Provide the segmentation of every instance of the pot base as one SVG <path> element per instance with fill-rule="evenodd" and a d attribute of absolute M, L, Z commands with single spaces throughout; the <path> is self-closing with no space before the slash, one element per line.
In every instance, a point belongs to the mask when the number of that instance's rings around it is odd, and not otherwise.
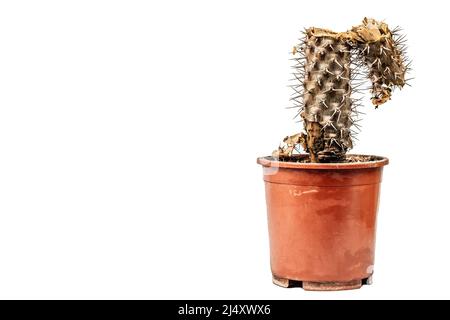
<path fill-rule="evenodd" d="M 369 285 L 372 281 L 371 277 L 364 279 L 354 280 L 346 282 L 324 282 L 302 281 L 294 280 L 282 278 L 273 275 L 272 280 L 274 284 L 285 288 L 300 287 L 307 291 L 335 291 L 346 290 L 357 289 L 361 288 L 363 284 Z"/>

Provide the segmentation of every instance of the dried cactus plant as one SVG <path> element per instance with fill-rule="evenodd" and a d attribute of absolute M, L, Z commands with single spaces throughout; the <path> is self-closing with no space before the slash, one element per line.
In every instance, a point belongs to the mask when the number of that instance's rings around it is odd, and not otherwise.
<path fill-rule="evenodd" d="M 372 19 L 365 18 L 362 24 L 346 32 L 334 32 L 326 29 L 312 28 L 305 30 L 302 42 L 293 49 L 294 58 L 296 62 L 294 76 L 295 84 L 291 86 L 294 91 L 292 99 L 299 109 L 298 113 L 304 124 L 305 132 L 284 138 L 285 145 L 274 152 L 275 157 L 289 159 L 297 145 L 301 145 L 304 150 L 309 153 L 311 162 L 338 162 L 344 160 L 346 152 L 353 147 L 352 138 L 359 127 L 357 123 L 361 98 L 356 98 L 355 94 L 361 91 L 360 86 L 364 84 L 361 77 L 368 78 L 371 82 L 372 102 L 376 108 L 390 99 L 393 88 L 402 88 L 406 83 L 405 75 L 410 65 L 406 64 L 404 36 L 398 36 L 399 28 L 391 32 L 386 24 Z"/>

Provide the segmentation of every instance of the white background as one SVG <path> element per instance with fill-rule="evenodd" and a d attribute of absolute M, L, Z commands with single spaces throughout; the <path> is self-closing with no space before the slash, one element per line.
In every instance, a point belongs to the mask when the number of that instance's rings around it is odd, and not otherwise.
<path fill-rule="evenodd" d="M 141 299 L 254 298 L 283 299 L 450 298 L 449 288 L 450 250 L 448 174 L 449 67 L 448 14 L 445 1 L 319 1 L 127 1 L 2 1 L 0 7 L 0 298 L 136 298 Z M 395 93 L 392 100 L 375 111 L 367 98 L 363 128 L 353 152 L 388 156 L 392 162 L 385 170 L 379 214 L 374 284 L 356 291 L 321 293 L 275 287 L 271 282 L 262 169 L 256 164 L 256 157 L 269 154 L 284 136 L 298 132 L 301 126 L 293 121 L 294 111 L 288 109 L 289 53 L 303 27 L 317 26 L 342 31 L 360 23 L 366 15 L 403 27 L 409 38 L 409 54 L 414 60 L 413 87 Z"/>

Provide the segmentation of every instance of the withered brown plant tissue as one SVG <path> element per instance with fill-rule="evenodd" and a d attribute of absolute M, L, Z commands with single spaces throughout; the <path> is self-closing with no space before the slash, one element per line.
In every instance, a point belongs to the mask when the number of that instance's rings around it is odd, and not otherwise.
<path fill-rule="evenodd" d="M 371 83 L 372 102 L 376 108 L 390 99 L 393 88 L 401 88 L 406 84 L 405 75 L 410 65 L 406 63 L 404 37 L 399 35 L 399 28 L 391 31 L 385 23 L 365 18 L 361 24 L 346 32 L 335 32 L 314 27 L 306 30 L 300 44 L 294 47 L 293 52 L 296 63 L 294 75 L 295 84 L 291 86 L 294 91 L 292 99 L 299 109 L 298 115 L 302 118 L 305 132 L 284 138 L 284 146 L 273 152 L 273 156 L 288 161 L 297 145 L 301 145 L 304 150 L 309 153 L 311 162 L 338 162 L 343 160 L 347 151 L 352 148 L 352 137 L 359 128 L 357 123 L 361 98 L 356 98 L 355 94 L 361 91 L 364 80 L 368 78 Z"/>

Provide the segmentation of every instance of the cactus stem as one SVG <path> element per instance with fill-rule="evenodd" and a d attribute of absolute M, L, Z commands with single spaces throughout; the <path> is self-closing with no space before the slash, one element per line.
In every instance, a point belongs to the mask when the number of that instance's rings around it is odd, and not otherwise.
<path fill-rule="evenodd" d="M 310 155 L 311 162 L 326 161 L 337 161 L 343 158 L 346 151 L 351 148 L 354 135 L 361 130 L 358 122 L 365 113 L 358 111 L 362 98 L 354 98 L 350 96 L 368 89 L 372 94 L 372 103 L 377 107 L 390 99 L 391 94 L 396 87 L 401 88 L 412 79 L 405 79 L 404 74 L 410 69 L 410 65 L 404 53 L 406 49 L 406 37 L 400 34 L 401 29 L 397 27 L 391 32 L 385 23 L 366 18 L 360 26 L 354 27 L 350 31 L 339 33 L 317 28 L 306 29 L 302 32 L 304 36 L 291 52 L 296 56 L 289 59 L 295 62 L 292 81 L 297 81 L 298 85 L 289 85 L 294 90 L 289 99 L 294 102 L 294 107 L 298 109 L 293 119 L 303 120 L 305 130 L 303 147 Z M 373 83 L 367 89 L 367 79 Z"/>

